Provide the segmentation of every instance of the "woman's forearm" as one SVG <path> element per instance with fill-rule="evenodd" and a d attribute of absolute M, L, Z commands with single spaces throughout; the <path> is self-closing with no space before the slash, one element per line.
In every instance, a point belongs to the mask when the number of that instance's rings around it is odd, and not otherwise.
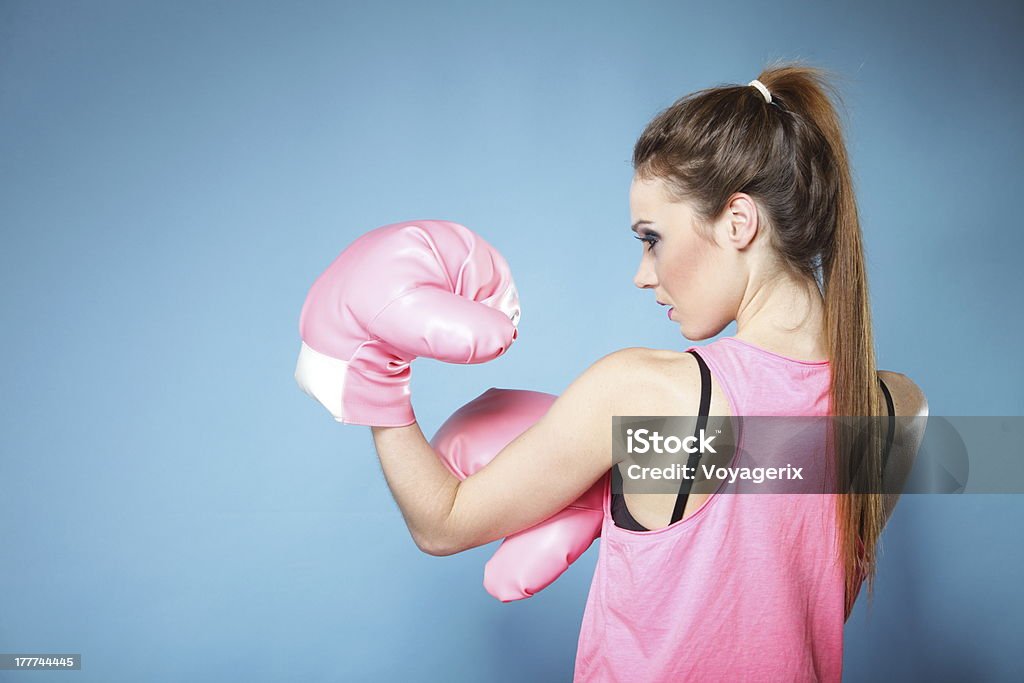
<path fill-rule="evenodd" d="M 411 535 L 419 548 L 431 555 L 445 555 L 454 552 L 454 539 L 449 538 L 449 518 L 453 508 L 459 482 L 442 463 L 424 436 L 418 423 L 402 427 L 370 427 L 385 477 L 393 496 L 400 508 Z"/>

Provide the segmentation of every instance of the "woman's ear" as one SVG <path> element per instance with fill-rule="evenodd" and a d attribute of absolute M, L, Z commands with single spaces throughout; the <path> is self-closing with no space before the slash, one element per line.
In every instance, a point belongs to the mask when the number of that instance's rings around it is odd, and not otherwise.
<path fill-rule="evenodd" d="M 755 237 L 759 227 L 759 215 L 757 206 L 749 195 L 742 193 L 737 193 L 731 199 L 726 208 L 726 238 L 738 249 L 745 248 Z"/>

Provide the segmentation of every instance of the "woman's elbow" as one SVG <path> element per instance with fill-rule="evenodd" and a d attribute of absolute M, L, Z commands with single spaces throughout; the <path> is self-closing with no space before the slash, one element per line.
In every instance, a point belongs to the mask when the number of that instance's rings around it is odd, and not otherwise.
<path fill-rule="evenodd" d="M 414 540 L 419 550 L 428 555 L 440 557 L 454 555 L 468 548 L 450 538 L 439 537 L 434 537 L 414 536 Z"/>

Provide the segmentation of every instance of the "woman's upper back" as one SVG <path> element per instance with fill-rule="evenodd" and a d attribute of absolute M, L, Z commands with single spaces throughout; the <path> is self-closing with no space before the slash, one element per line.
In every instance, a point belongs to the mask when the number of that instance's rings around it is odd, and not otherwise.
<path fill-rule="evenodd" d="M 709 414 L 713 416 L 782 415 L 823 415 L 827 413 L 827 393 L 830 387 L 828 361 L 802 360 L 771 351 L 735 337 L 723 337 L 709 344 L 692 346 L 711 366 Z M 640 372 L 636 386 L 643 391 L 643 414 L 697 416 L 702 386 L 701 371 L 697 360 L 692 353 L 635 347 L 634 352 Z M 896 432 L 887 475 L 899 483 L 906 480 L 923 437 L 926 419 L 902 419 L 895 422 Z M 902 418 L 927 418 L 927 400 L 920 388 L 905 374 L 882 370 L 877 373 L 891 396 L 895 416 Z M 651 530 L 668 525 L 676 496 L 648 494 L 627 499 L 627 504 L 637 521 Z M 684 519 L 699 509 L 709 495 L 697 492 L 691 495 L 686 505 Z M 890 515 L 899 495 L 887 500 L 886 519 Z M 766 375 L 759 370 L 762 362 L 775 370 Z"/>
<path fill-rule="evenodd" d="M 658 349 L 636 348 L 637 355 L 642 358 L 648 372 L 644 382 L 663 399 L 666 409 L 677 411 L 684 410 L 680 414 L 695 414 L 700 396 L 700 371 L 696 360 L 691 353 Z M 879 369 L 878 374 L 891 392 L 897 417 L 911 417 L 927 414 L 928 407 L 926 397 L 920 388 L 905 374 Z M 793 358 L 767 350 L 735 337 L 722 337 L 711 344 L 722 342 L 742 345 L 761 357 L 785 361 L 796 366 L 811 368 L 827 365 L 827 361 L 810 361 Z M 712 415 L 736 415 L 721 387 L 712 385 Z M 704 346 L 693 346 L 699 353 Z"/>

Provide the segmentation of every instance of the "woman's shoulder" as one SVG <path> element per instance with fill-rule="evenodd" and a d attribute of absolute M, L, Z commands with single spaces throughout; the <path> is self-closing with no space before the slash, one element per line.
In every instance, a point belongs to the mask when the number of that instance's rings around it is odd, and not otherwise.
<path fill-rule="evenodd" d="M 699 365 L 692 353 L 642 347 L 628 347 L 614 352 L 602 358 L 600 362 L 608 363 L 612 368 L 612 372 L 625 380 L 618 386 L 621 402 L 630 407 L 634 414 L 695 414 L 701 393 L 701 377 Z M 727 403 L 719 406 L 717 393 L 713 386 L 713 408 L 727 410 Z"/>
<path fill-rule="evenodd" d="M 923 441 L 928 419 L 928 404 L 924 393 L 916 383 L 904 374 L 892 371 L 881 370 L 877 373 L 888 389 L 892 398 L 896 417 L 904 419 L 897 419 L 895 435 L 887 456 L 888 463 L 885 469 L 883 490 L 891 494 L 884 497 L 883 519 L 888 520 L 912 471 L 917 455 Z"/>
<path fill-rule="evenodd" d="M 643 347 L 627 347 L 607 355 L 601 360 L 613 363 L 621 370 L 635 372 L 638 379 L 642 378 L 648 386 L 659 383 L 659 380 L 672 379 L 678 379 L 677 374 L 698 373 L 697 361 L 691 353 Z"/>
<path fill-rule="evenodd" d="M 898 372 L 880 369 L 877 373 L 888 389 L 892 397 L 896 416 L 904 417 L 926 417 L 928 413 L 928 405 L 926 395 L 913 380 L 904 374 Z"/>
<path fill-rule="evenodd" d="M 660 415 L 693 414 L 688 407 L 700 394 L 700 378 L 695 363 L 691 373 L 680 356 L 689 355 L 642 347 L 627 347 L 607 354 L 596 360 L 573 381 L 562 393 L 555 405 L 564 408 L 559 418 L 569 430 L 586 427 L 593 415 Z"/>

